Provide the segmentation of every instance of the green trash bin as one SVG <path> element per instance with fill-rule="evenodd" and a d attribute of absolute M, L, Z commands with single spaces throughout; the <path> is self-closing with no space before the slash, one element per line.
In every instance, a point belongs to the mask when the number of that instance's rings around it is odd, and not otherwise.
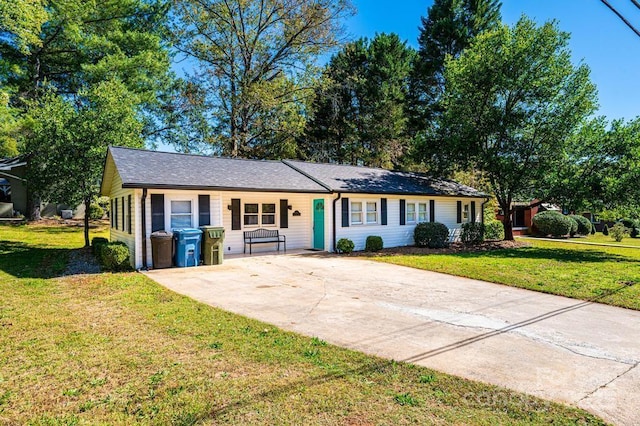
<path fill-rule="evenodd" d="M 206 265 L 218 265 L 223 263 L 224 251 L 224 247 L 223 247 L 225 231 L 223 227 L 207 226 L 203 226 L 199 228 L 203 231 L 202 248 L 203 263 Z"/>

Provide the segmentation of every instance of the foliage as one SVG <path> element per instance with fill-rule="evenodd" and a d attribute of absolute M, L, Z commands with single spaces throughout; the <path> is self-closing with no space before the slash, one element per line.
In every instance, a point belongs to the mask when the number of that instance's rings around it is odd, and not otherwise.
<path fill-rule="evenodd" d="M 175 48 L 190 58 L 195 65 L 194 75 L 189 79 L 202 90 L 197 112 L 192 115 L 196 120 L 195 132 L 204 132 L 213 137 L 209 141 L 216 151 L 226 155 L 256 158 L 275 157 L 291 157 L 295 155 L 295 140 L 303 131 L 307 102 L 312 94 L 316 59 L 338 45 L 342 20 L 351 14 L 352 8 L 348 0 L 267 0 L 261 1 L 229 0 L 176 0 L 172 33 Z"/>
<path fill-rule="evenodd" d="M 383 249 L 383 240 L 381 236 L 368 236 L 366 239 L 365 247 L 365 251 L 372 252 L 374 252 L 379 251 Z"/>
<path fill-rule="evenodd" d="M 484 240 L 484 224 L 480 222 L 471 222 L 462 224 L 462 229 L 460 237 L 463 243 L 469 245 L 476 245 L 482 243 Z"/>
<path fill-rule="evenodd" d="M 437 248 L 442 248 L 446 247 L 448 239 L 449 231 L 446 225 L 438 222 L 426 222 L 422 223 L 418 223 L 415 228 L 414 233 L 414 239 L 416 246 L 420 247 Z"/>
<path fill-rule="evenodd" d="M 407 79 L 415 52 L 395 34 L 381 33 L 370 40 L 362 38 L 345 46 L 338 54 L 332 57 L 323 74 L 324 84 L 318 86 L 312 106 L 311 118 L 307 124 L 304 140 L 301 144 L 302 154 L 308 159 L 321 162 L 337 162 L 391 168 L 400 164 L 409 147 L 409 139 L 406 132 L 406 113 Z"/>
<path fill-rule="evenodd" d="M 120 146 L 142 147 L 141 132 L 143 125 L 137 117 L 138 99 L 119 81 L 107 80 L 89 91 L 80 93 L 74 106 L 62 97 L 50 92 L 43 96 L 40 102 L 31 102 L 27 120 L 30 124 L 29 135 L 25 142 L 25 148 L 31 155 L 27 176 L 31 188 L 37 195 L 69 205 L 76 205 L 81 202 L 88 208 L 99 193 L 100 180 L 107 147 L 116 140 Z M 89 215 L 85 215 L 85 245 L 89 246 L 88 231 Z M 71 178 L 75 184 L 68 185 Z"/>
<path fill-rule="evenodd" d="M 16 109 L 9 106 L 9 94 L 1 90 L 0 91 L 0 158 L 6 158 L 18 155 L 18 145 L 17 141 L 19 130 L 19 120 L 17 116 L 18 111 Z"/>
<path fill-rule="evenodd" d="M 45 7 L 47 2 L 44 0 L 5 0 L 0 2 L 0 38 L 9 39 L 15 46 L 17 51 L 23 54 L 27 54 L 33 48 L 38 48 L 42 46 L 42 41 L 38 36 L 41 32 L 42 27 L 48 18 L 48 13 Z"/>
<path fill-rule="evenodd" d="M 603 235 L 608 236 L 609 234 L 609 228 L 607 224 L 606 223 L 603 227 L 603 232 L 602 230 Z"/>
<path fill-rule="evenodd" d="M 593 227 L 589 219 L 581 215 L 570 215 L 569 217 L 575 221 L 576 221 L 577 225 L 576 233 L 582 235 L 588 235 L 591 231 Z"/>
<path fill-rule="evenodd" d="M 105 213 L 101 206 L 99 204 L 95 203 L 91 203 L 89 207 L 89 218 L 92 220 L 97 220 L 102 219 Z"/>
<path fill-rule="evenodd" d="M 590 231 L 591 235 L 595 235 L 596 231 L 596 228 L 594 224 L 591 224 L 591 229 Z"/>
<path fill-rule="evenodd" d="M 563 215 L 559 212 L 550 210 L 538 213 L 533 217 L 532 222 L 542 235 L 551 235 L 557 237 L 569 235 L 575 224 L 575 228 L 577 229 L 577 223 L 568 217 Z"/>
<path fill-rule="evenodd" d="M 564 160 L 563 150 L 567 143 L 567 138 L 595 108 L 595 88 L 589 79 L 589 69 L 584 65 L 574 66 L 567 46 L 569 35 L 558 30 L 555 24 L 547 23 L 538 28 L 532 20 L 522 17 L 512 29 L 504 26 L 477 36 L 472 46 L 455 59 L 446 62 L 445 76 L 446 80 L 445 108 L 439 127 L 436 156 L 426 149 L 422 157 L 440 171 L 458 167 L 474 167 L 485 172 L 500 206 L 508 219 L 511 215 L 513 199 L 521 198 L 534 198 L 546 174 Z M 511 222 L 507 219 L 505 223 L 505 239 L 513 239 Z"/>
<path fill-rule="evenodd" d="M 485 222 L 484 227 L 484 236 L 485 240 L 495 241 L 499 241 L 504 240 L 504 227 L 502 222 L 495 220 L 491 220 L 493 221 Z"/>
<path fill-rule="evenodd" d="M 635 227 L 639 225 L 638 222 L 638 221 L 628 218 L 624 218 L 618 221 L 623 224 L 625 227 L 630 229 Z"/>
<path fill-rule="evenodd" d="M 622 241 L 624 237 L 629 235 L 629 230 L 621 223 L 616 223 L 609 231 L 610 236 L 617 242 L 621 242 Z"/>
<path fill-rule="evenodd" d="M 571 226 L 571 228 L 569 232 L 569 234 L 572 238 L 577 232 L 579 227 L 579 224 L 577 220 L 576 220 L 571 216 L 565 216 L 570 220 Z"/>
<path fill-rule="evenodd" d="M 440 102 L 445 90 L 444 77 L 445 61 L 447 57 L 456 58 L 471 45 L 475 37 L 486 31 L 495 29 L 501 22 L 500 8 L 502 3 L 498 0 L 435 0 L 428 10 L 426 17 L 422 17 L 418 42 L 419 48 L 413 64 L 410 77 L 409 108 L 410 125 L 413 134 L 425 131 L 441 109 Z"/>
<path fill-rule="evenodd" d="M 352 240 L 351 240 L 347 238 L 341 238 L 337 241 L 336 245 L 336 249 L 339 253 L 343 253 L 348 254 L 354 251 L 355 245 Z"/>
<path fill-rule="evenodd" d="M 110 242 L 106 244 L 100 244 L 97 253 L 99 262 L 103 270 L 115 272 L 127 271 L 131 270 L 129 249 L 125 243 L 117 241 L 118 242 Z"/>
<path fill-rule="evenodd" d="M 633 238 L 638 238 L 640 234 L 640 228 L 636 227 L 633 227 L 630 232 L 630 237 Z"/>
<path fill-rule="evenodd" d="M 97 258 L 99 259 L 99 258 L 101 254 L 102 247 L 109 243 L 109 239 L 102 237 L 93 237 L 91 241 L 91 245 L 92 251 Z"/>

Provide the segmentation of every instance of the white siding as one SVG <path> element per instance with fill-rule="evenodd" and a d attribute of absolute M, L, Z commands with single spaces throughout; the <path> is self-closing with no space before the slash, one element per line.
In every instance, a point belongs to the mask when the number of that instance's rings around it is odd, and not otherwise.
<path fill-rule="evenodd" d="M 249 192 L 223 192 L 222 197 L 222 216 L 225 229 L 225 252 L 231 254 L 243 253 L 244 244 L 243 239 L 243 232 L 259 228 L 260 226 L 245 226 L 242 218 L 244 214 L 244 205 L 248 203 L 276 203 L 276 226 L 262 226 L 269 229 L 278 229 L 281 234 L 286 236 L 287 249 L 302 249 L 311 248 L 313 243 L 312 239 L 313 199 L 324 197 L 311 194 L 277 193 Z M 241 230 L 231 230 L 231 211 L 228 207 L 233 199 L 241 199 Z M 280 204 L 280 199 L 287 199 L 292 209 L 285 212 L 288 216 L 288 228 L 284 229 L 280 228 Z M 251 251 L 255 252 L 273 251 L 277 248 L 275 244 L 254 244 Z M 301 216 L 293 216 L 294 211 L 299 211 Z M 326 223 L 328 211 L 325 209 L 325 223 Z M 325 240 L 325 245 L 328 246 L 328 240 Z"/>
<path fill-rule="evenodd" d="M 485 199 L 478 199 L 446 197 L 387 196 L 360 194 L 343 194 L 343 198 L 348 198 L 350 203 L 356 201 L 377 201 L 379 207 L 381 198 L 387 198 L 387 225 L 381 225 L 380 214 L 377 224 L 350 225 L 349 227 L 342 227 L 342 203 L 340 199 L 336 206 L 336 218 L 337 232 L 336 239 L 345 238 L 351 239 L 355 245 L 355 250 L 364 250 L 367 236 L 380 236 L 383 240 L 384 247 L 393 247 L 410 245 L 414 244 L 413 237 L 416 223 L 400 225 L 400 200 L 404 199 L 408 202 L 426 202 L 428 210 L 430 199 L 435 201 L 435 221 L 443 223 L 450 229 L 461 227 L 461 223 L 457 223 L 457 201 L 468 203 L 476 200 L 476 221 L 482 221 L 481 206 Z M 429 220 L 429 211 L 426 218 Z"/>
<path fill-rule="evenodd" d="M 128 246 L 130 254 L 130 262 L 132 266 L 137 266 L 136 257 L 136 236 L 137 224 L 136 220 L 139 216 L 139 209 L 134 189 L 122 189 L 122 181 L 118 173 L 115 173 L 111 188 L 110 197 L 112 201 L 116 199 L 118 203 L 117 216 L 118 226 L 110 228 L 110 241 L 119 241 L 123 242 Z M 129 210 L 128 206 L 129 200 L 129 195 L 131 195 L 131 201 L 132 205 L 131 212 L 131 234 L 127 228 L 128 222 L 128 216 Z M 123 229 L 122 202 L 124 198 L 125 206 L 125 215 L 124 219 L 125 229 Z M 113 217 L 114 213 L 112 210 L 109 214 Z"/>

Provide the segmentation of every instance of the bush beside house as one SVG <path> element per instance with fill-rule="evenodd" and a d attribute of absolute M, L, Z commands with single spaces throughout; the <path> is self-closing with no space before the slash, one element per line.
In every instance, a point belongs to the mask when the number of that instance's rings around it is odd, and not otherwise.
<path fill-rule="evenodd" d="M 577 230 L 578 226 L 576 222 L 568 217 L 556 211 L 552 211 L 548 211 L 540 212 L 533 217 L 533 223 L 540 233 L 544 235 L 551 235 L 555 237 L 567 236 L 574 228 Z"/>
<path fill-rule="evenodd" d="M 125 243 L 121 242 L 110 242 L 105 238 L 97 237 L 92 239 L 92 250 L 96 257 L 100 265 L 102 270 L 116 272 L 128 271 L 132 269 L 129 262 L 130 256 L 129 249 Z"/>
<path fill-rule="evenodd" d="M 341 238 L 337 241 L 336 246 L 336 250 L 339 254 L 340 253 L 348 254 L 354 251 L 355 245 L 352 240 L 351 240 L 347 238 Z"/>
<path fill-rule="evenodd" d="M 374 252 L 382 250 L 383 246 L 383 240 L 381 236 L 368 236 L 366 240 L 365 247 L 365 251 L 370 252 Z"/>
<path fill-rule="evenodd" d="M 446 247 L 449 234 L 449 231 L 446 225 L 438 222 L 426 222 L 417 224 L 414 231 L 414 238 L 415 244 L 419 247 L 438 248 L 442 248 Z"/>
<path fill-rule="evenodd" d="M 586 217 L 579 215 L 571 215 L 567 216 L 577 223 L 577 229 L 575 233 L 581 235 L 588 235 L 591 231 L 593 227 L 590 221 Z"/>
<path fill-rule="evenodd" d="M 460 237 L 463 243 L 469 245 L 476 245 L 482 243 L 484 239 L 484 224 L 477 222 L 472 222 L 468 223 L 464 223 L 462 226 L 462 229 Z"/>

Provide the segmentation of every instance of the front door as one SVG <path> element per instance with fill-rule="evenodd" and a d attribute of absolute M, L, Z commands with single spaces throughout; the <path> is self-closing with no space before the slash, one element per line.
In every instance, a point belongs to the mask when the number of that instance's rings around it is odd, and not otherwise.
<path fill-rule="evenodd" d="M 324 228 L 324 199 L 315 199 L 313 202 L 313 245 L 313 249 L 323 250 L 325 249 Z"/>

